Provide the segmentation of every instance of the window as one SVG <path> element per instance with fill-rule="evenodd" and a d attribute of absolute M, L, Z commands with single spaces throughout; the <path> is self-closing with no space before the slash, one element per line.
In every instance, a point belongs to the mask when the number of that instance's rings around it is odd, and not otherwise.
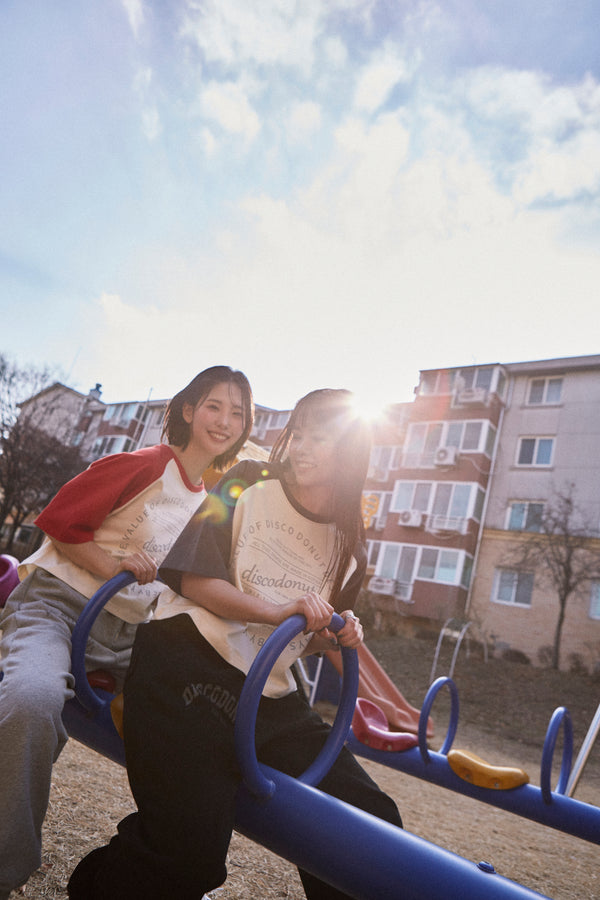
<path fill-rule="evenodd" d="M 485 453 L 491 457 L 495 439 L 496 432 L 488 420 L 470 420 L 466 421 L 458 421 L 414 423 L 409 426 L 404 455 L 404 466 L 431 467 L 434 463 L 435 452 L 441 447 L 453 446 L 464 453 L 475 452 Z"/>
<path fill-rule="evenodd" d="M 109 454 L 121 452 L 131 452 L 134 448 L 134 442 L 122 434 L 121 436 L 106 437 L 96 440 L 93 447 L 93 455 L 96 457 L 101 457 Z"/>
<path fill-rule="evenodd" d="M 516 571 L 507 569 L 496 569 L 492 597 L 493 602 L 531 607 L 534 578 L 533 573 Z"/>
<path fill-rule="evenodd" d="M 461 369 L 459 373 L 460 381 L 460 389 L 468 389 L 479 388 L 487 390 L 491 388 L 494 372 L 494 367 L 482 367 L 478 368 Z"/>
<path fill-rule="evenodd" d="M 381 547 L 381 542 L 377 541 L 367 540 L 367 567 L 375 567 L 377 563 L 378 558 Z"/>
<path fill-rule="evenodd" d="M 468 510 L 471 493 L 471 485 L 464 483 L 439 483 L 436 488 L 432 511 L 434 515 L 456 517 L 466 517 Z"/>
<path fill-rule="evenodd" d="M 287 423 L 290 414 L 287 412 L 274 412 L 270 414 L 269 421 L 268 425 L 269 429 L 283 429 Z"/>
<path fill-rule="evenodd" d="M 421 373 L 419 392 L 420 395 L 428 395 L 451 394 L 453 390 L 456 374 L 456 370 L 452 371 L 431 371 Z"/>
<path fill-rule="evenodd" d="M 387 481 L 390 469 L 397 468 L 400 460 L 398 447 L 385 445 L 381 446 L 373 446 L 371 453 L 368 477 L 380 481 Z"/>
<path fill-rule="evenodd" d="M 515 501 L 510 504 L 509 508 L 507 530 L 537 532 L 541 531 L 542 518 L 544 507 L 544 503 L 525 501 Z"/>
<path fill-rule="evenodd" d="M 563 378 L 537 378 L 531 380 L 529 384 L 529 389 L 527 402 L 531 405 L 554 404 L 561 402 Z"/>
<path fill-rule="evenodd" d="M 365 528 L 374 527 L 378 530 L 382 530 L 386 523 L 392 496 L 392 492 L 383 492 L 375 491 L 373 492 L 363 492 L 362 499 L 362 511 L 363 521 Z"/>
<path fill-rule="evenodd" d="M 395 485 L 392 507 L 392 511 L 397 512 L 413 509 L 423 512 L 428 510 L 430 496 L 433 483 L 412 481 L 398 481 Z"/>
<path fill-rule="evenodd" d="M 461 585 L 467 589 L 468 589 L 470 584 L 472 572 L 473 564 L 473 559 L 469 556 L 465 556 L 462 575 L 461 580 Z"/>
<path fill-rule="evenodd" d="M 550 466 L 552 461 L 554 442 L 554 438 L 548 437 L 524 437 L 519 440 L 518 451 L 517 464 L 521 466 Z"/>
<path fill-rule="evenodd" d="M 591 589 L 590 610 L 589 614 L 592 619 L 600 619 L 600 581 L 593 581 Z"/>
<path fill-rule="evenodd" d="M 460 530 L 469 518 L 480 521 L 483 509 L 484 493 L 480 486 L 471 482 L 446 482 L 396 481 L 390 511 L 399 513 L 405 510 L 416 510 L 436 518 L 438 528 L 444 527 L 444 523 L 437 520 L 440 518 L 447 519 L 446 525 L 453 530 Z M 431 525 L 435 524 L 432 520 Z"/>
<path fill-rule="evenodd" d="M 456 577 L 458 566 L 459 555 L 458 551 L 448 550 L 439 550 L 435 548 L 429 548 L 425 547 L 422 551 L 418 574 L 418 579 L 432 580 L 452 584 L 456 584 Z"/>
<path fill-rule="evenodd" d="M 405 584 L 411 584 L 415 578 L 455 585 L 468 583 L 472 565 L 472 558 L 463 551 L 388 542 L 368 542 L 368 566 L 375 565 L 375 573 L 378 577 L 395 580 Z"/>

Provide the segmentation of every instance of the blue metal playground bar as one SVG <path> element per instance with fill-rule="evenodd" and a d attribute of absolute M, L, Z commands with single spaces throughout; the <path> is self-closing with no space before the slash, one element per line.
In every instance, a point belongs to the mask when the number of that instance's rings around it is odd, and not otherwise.
<path fill-rule="evenodd" d="M 564 706 L 556 709 L 551 717 L 543 747 L 540 770 L 540 788 L 528 783 L 506 790 L 479 787 L 460 777 L 450 767 L 447 755 L 451 748 L 457 729 L 459 705 L 458 692 L 453 680 L 441 676 L 431 685 L 424 701 L 419 722 L 418 746 L 401 752 L 392 752 L 373 748 L 359 741 L 352 731 L 346 743 L 355 754 L 454 791 L 593 843 L 600 844 L 600 809 L 566 795 L 571 766 L 573 742 L 571 718 Z M 425 729 L 434 699 L 445 685 L 449 688 L 451 696 L 451 710 L 449 726 L 443 745 L 438 752 L 428 750 Z M 556 788 L 550 788 L 554 751 L 561 726 L 563 730 L 563 752 L 560 771 Z"/>
<path fill-rule="evenodd" d="M 254 748 L 254 728 L 260 695 L 271 668 L 283 648 L 306 625 L 302 616 L 293 616 L 276 629 L 260 651 L 246 679 L 236 719 L 236 749 L 244 780 L 238 794 L 235 829 L 358 900 L 468 900 L 539 897 L 543 896 L 497 874 L 489 862 L 475 864 L 320 792 L 316 786 L 332 765 L 349 732 L 355 702 L 358 673 L 357 653 L 343 650 L 344 670 L 342 696 L 329 740 L 315 761 L 298 780 L 258 763 Z M 66 705 L 64 717 L 70 736 L 124 765 L 123 745 L 113 723 L 110 710 L 112 694 L 89 687 L 83 662 L 88 633 L 97 614 L 112 595 L 135 579 L 126 572 L 112 579 L 91 599 L 76 626 L 73 638 L 73 670 L 76 680 L 76 698 Z M 441 753 L 426 752 L 426 737 L 418 750 L 392 754 L 370 750 L 350 736 L 352 749 L 370 758 L 510 810 L 511 805 L 499 797 L 515 791 L 485 791 L 486 796 L 459 778 L 460 786 L 452 783 L 445 754 L 453 737 L 451 728 Z M 544 820 L 525 811 L 535 804 L 532 787 L 511 810 L 590 840 L 597 840 L 600 811 L 590 806 L 583 816 L 584 827 L 574 825 L 586 805 L 557 794 L 546 787 L 550 802 L 542 801 L 551 811 Z M 390 755 L 408 761 L 402 766 L 390 762 Z M 424 704 L 422 718 L 425 730 L 429 711 Z M 562 715 L 551 740 L 556 740 L 556 730 L 566 719 Z M 343 622 L 336 616 L 332 627 L 339 628 Z"/>

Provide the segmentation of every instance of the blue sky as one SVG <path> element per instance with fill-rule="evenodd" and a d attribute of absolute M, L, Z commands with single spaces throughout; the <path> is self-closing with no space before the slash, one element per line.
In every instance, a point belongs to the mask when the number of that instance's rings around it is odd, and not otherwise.
<path fill-rule="evenodd" d="M 421 368 L 599 353 L 600 247 L 600 5 L 598 0 L 258 0 L 114 0 L 49 3 L 44 0 L 4 0 L 0 7 L 1 210 L 0 229 L 0 350 L 23 364 L 56 364 L 64 381 L 84 392 L 100 381 L 106 401 L 170 396 L 207 364 L 227 363 L 248 373 L 261 404 L 284 408 L 316 386 L 349 386 L 373 404 L 410 399 Z"/>

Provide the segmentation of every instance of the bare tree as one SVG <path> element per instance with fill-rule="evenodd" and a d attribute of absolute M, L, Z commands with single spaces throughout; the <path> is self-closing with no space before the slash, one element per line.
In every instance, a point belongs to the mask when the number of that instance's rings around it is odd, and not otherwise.
<path fill-rule="evenodd" d="M 0 353 L 0 527 L 11 515 L 12 527 L 5 550 L 10 550 L 16 531 L 30 513 L 39 512 L 63 484 L 85 467 L 78 449 L 44 429 L 44 421 L 53 416 L 53 431 L 56 426 L 56 410 L 48 403 L 35 404 L 26 411 L 21 411 L 22 404 L 44 390 L 52 382 L 52 372 L 49 368 L 19 367 Z"/>
<path fill-rule="evenodd" d="M 558 599 L 559 609 L 552 648 L 552 668 L 559 670 L 562 632 L 568 601 L 592 581 L 600 578 L 600 555 L 590 539 L 597 536 L 597 531 L 587 523 L 582 508 L 575 500 L 575 486 L 571 483 L 561 490 L 557 490 L 545 505 L 538 524 L 540 530 L 528 532 L 519 545 L 509 555 L 509 562 L 519 570 L 537 572 L 554 591 Z"/>

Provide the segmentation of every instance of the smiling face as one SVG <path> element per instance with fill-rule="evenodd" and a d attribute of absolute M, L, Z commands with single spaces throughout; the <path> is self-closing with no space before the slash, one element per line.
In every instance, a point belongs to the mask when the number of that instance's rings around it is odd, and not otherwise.
<path fill-rule="evenodd" d="M 332 427 L 312 422 L 309 417 L 302 425 L 294 428 L 288 450 L 288 460 L 291 472 L 290 487 L 301 504 L 314 511 L 323 510 L 333 493 L 334 477 L 336 465 L 337 433 Z"/>
<path fill-rule="evenodd" d="M 238 441 L 244 431 L 244 419 L 242 395 L 238 384 L 222 382 L 213 387 L 197 405 L 185 404 L 183 408 L 183 418 L 190 426 L 190 435 L 187 449 L 206 459 L 206 468 L 218 456 L 224 453 Z"/>

